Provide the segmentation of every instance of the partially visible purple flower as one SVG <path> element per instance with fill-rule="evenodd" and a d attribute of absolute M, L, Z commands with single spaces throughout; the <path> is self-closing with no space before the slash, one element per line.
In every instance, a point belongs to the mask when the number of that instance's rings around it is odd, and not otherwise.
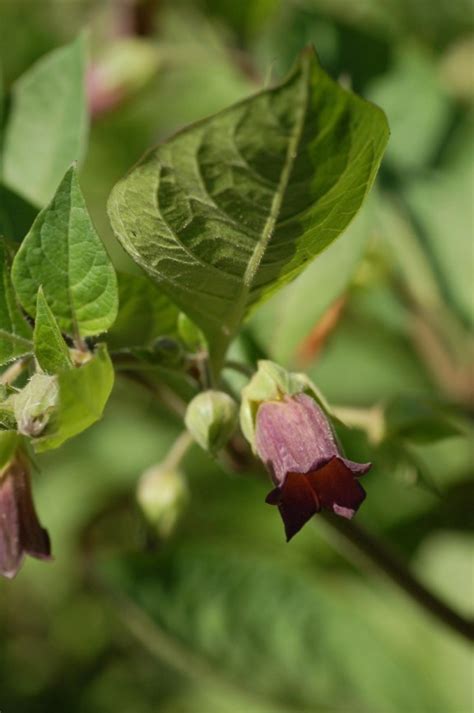
<path fill-rule="evenodd" d="M 0 474 L 0 574 L 8 578 L 13 578 L 19 570 L 25 554 L 42 559 L 51 559 L 50 541 L 47 531 L 41 527 L 33 503 L 28 463 L 23 455 L 18 452 Z"/>
<path fill-rule="evenodd" d="M 291 539 L 311 517 L 322 509 L 331 510 L 343 517 L 352 518 L 365 497 L 365 491 L 356 479 L 368 471 L 372 464 L 359 464 L 344 458 L 340 452 L 331 426 L 324 412 L 310 396 L 300 393 L 275 401 L 262 402 L 257 411 L 255 442 L 257 453 L 268 469 L 276 487 L 267 496 L 267 503 L 278 506 L 284 523 L 287 540 Z"/>

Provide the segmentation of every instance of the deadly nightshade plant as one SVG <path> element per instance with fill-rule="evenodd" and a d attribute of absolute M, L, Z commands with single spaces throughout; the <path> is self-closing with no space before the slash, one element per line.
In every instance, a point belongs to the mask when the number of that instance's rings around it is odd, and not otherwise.
<path fill-rule="evenodd" d="M 389 135 L 385 116 L 378 108 L 341 87 L 323 72 L 312 49 L 304 50 L 286 80 L 185 129 L 150 151 L 113 189 L 108 207 L 112 228 L 125 250 L 147 275 L 116 273 L 90 218 L 72 162 L 79 159 L 86 147 L 85 41 L 79 40 L 38 64 L 14 85 L 1 143 L 0 184 L 0 227 L 7 239 L 0 238 L 0 564 L 0 574 L 12 577 L 25 554 L 49 559 L 49 537 L 38 521 L 31 496 L 27 454 L 56 448 L 100 419 L 113 386 L 116 369 L 142 384 L 182 419 L 189 404 L 186 430 L 178 437 L 164 461 L 144 476 L 137 491 L 140 504 L 160 537 L 169 536 L 188 497 L 180 462 L 192 438 L 226 465 L 250 465 L 239 435 L 234 433 L 236 405 L 240 399 L 240 427 L 255 453 L 268 468 L 274 487 L 266 501 L 279 507 L 289 540 L 313 514 L 327 508 L 343 518 L 352 517 L 366 496 L 357 479 L 370 467 L 347 460 L 335 436 L 328 407 L 306 375 L 291 373 L 268 361 L 259 362 L 257 373 L 250 353 L 244 364 L 228 359 L 228 347 L 241 333 L 242 322 L 266 300 L 295 277 L 345 230 L 360 208 L 374 181 Z M 424 588 L 368 532 L 335 517 L 331 523 L 437 617 L 472 640 L 473 626 Z M 374 442 L 390 437 L 386 408 L 376 425 Z M 251 375 L 243 391 L 228 374 L 229 367 Z M 404 414 L 391 433 L 404 433 Z M 18 222 L 14 206 L 29 207 Z M 50 148 L 32 156 L 31 148 L 42 144 Z M 249 335 L 242 332 L 241 347 Z"/>
<path fill-rule="evenodd" d="M 10 262 L 11 244 L 0 240 L 0 366 L 4 367 L 0 397 L 0 432 L 19 433 L 35 453 L 56 448 L 100 419 L 113 386 L 115 366 L 166 396 L 171 404 L 184 401 L 188 407 L 178 409 L 192 438 L 216 458 L 235 436 L 239 396 L 242 432 L 268 469 L 275 487 L 266 500 L 279 507 L 289 540 L 312 515 L 325 508 L 345 517 L 354 515 L 365 495 L 356 478 L 370 467 L 353 463 L 342 455 L 325 406 L 309 380 L 264 360 L 240 395 L 223 377 L 229 345 L 239 334 L 243 321 L 276 291 L 299 275 L 312 260 L 341 234 L 358 211 L 374 181 L 388 137 L 388 127 L 382 111 L 338 85 L 321 68 L 312 49 L 305 50 L 285 80 L 180 132 L 150 151 L 113 189 L 108 206 L 112 228 L 123 247 L 147 276 L 117 275 L 93 225 L 74 168 L 68 168 L 55 155 L 55 166 L 42 165 L 43 173 L 56 176 L 60 167 L 65 174 L 49 204 L 44 204 L 53 191 L 28 188 L 40 211 Z M 49 541 L 36 516 L 31 498 L 27 460 L 15 453 L 0 475 L 1 572 L 8 576 L 18 569 L 23 552 L 48 558 Z M 139 498 L 145 513 L 156 523 L 163 515 L 164 484 L 180 500 L 179 462 L 168 458 L 141 482 Z M 84 79 L 83 45 L 79 42 L 70 53 L 57 55 L 57 62 L 74 62 L 75 76 Z M 7 177 L 12 188 L 16 133 L 7 127 L 5 144 Z M 27 85 L 14 100 L 11 114 L 18 126 L 29 99 Z M 176 519 L 174 510 L 164 529 L 170 531 Z M 181 456 L 190 436 L 174 452 Z M 77 137 L 83 137 L 82 120 L 76 128 Z"/>

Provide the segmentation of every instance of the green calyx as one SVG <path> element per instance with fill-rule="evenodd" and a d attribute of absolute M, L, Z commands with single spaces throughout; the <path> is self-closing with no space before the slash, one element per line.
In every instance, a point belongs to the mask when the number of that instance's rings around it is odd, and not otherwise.
<path fill-rule="evenodd" d="M 305 373 L 290 372 L 270 360 L 259 360 L 258 369 L 242 391 L 242 400 L 240 410 L 240 424 L 243 433 L 255 453 L 255 425 L 258 408 L 264 402 L 281 400 L 286 396 L 290 396 L 305 392 L 314 398 L 326 412 L 330 410 L 317 388 Z"/>

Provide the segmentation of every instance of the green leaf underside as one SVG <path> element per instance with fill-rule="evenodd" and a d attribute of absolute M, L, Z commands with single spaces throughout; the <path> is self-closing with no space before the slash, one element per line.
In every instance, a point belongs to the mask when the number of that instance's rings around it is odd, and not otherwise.
<path fill-rule="evenodd" d="M 9 264 L 4 243 L 0 239 L 0 365 L 4 364 L 17 357 L 33 352 L 33 345 L 31 339 L 31 329 L 22 314 L 11 285 Z"/>
<path fill-rule="evenodd" d="M 62 332 L 78 337 L 93 336 L 106 331 L 115 320 L 118 303 L 116 275 L 106 251 L 91 222 L 74 168 L 67 172 L 50 204 L 40 212 L 14 259 L 12 274 L 13 283 L 20 301 L 27 312 L 35 317 L 37 292 L 42 285 L 46 300 Z"/>
<path fill-rule="evenodd" d="M 49 374 L 55 374 L 72 367 L 72 363 L 70 358 L 68 349 L 55 319 L 46 301 L 42 288 L 38 290 L 36 316 L 34 335 L 34 352 L 39 365 L 43 371 Z"/>
<path fill-rule="evenodd" d="M 87 106 L 85 92 L 86 51 L 84 38 L 80 37 L 71 44 L 56 50 L 44 57 L 20 78 L 13 87 L 12 107 L 5 136 L 3 170 L 3 180 L 6 185 L 41 208 L 49 201 L 68 166 L 74 161 L 81 160 L 85 150 L 87 134 Z"/>
<path fill-rule="evenodd" d="M 115 186 L 108 204 L 112 227 L 126 250 L 206 333 L 216 362 L 221 361 L 228 344 L 248 311 L 301 272 L 305 265 L 336 238 L 355 215 L 374 179 L 389 133 L 382 111 L 341 88 L 321 70 L 312 51 L 306 51 L 288 79 L 279 87 L 265 91 L 183 131 L 147 154 L 128 176 Z"/>
<path fill-rule="evenodd" d="M 105 345 L 100 345 L 90 361 L 80 367 L 64 371 L 58 376 L 59 404 L 57 411 L 52 417 L 44 435 L 34 441 L 35 452 L 41 452 L 58 447 L 67 440 L 83 431 L 100 419 L 112 389 L 114 381 L 114 370 Z"/>

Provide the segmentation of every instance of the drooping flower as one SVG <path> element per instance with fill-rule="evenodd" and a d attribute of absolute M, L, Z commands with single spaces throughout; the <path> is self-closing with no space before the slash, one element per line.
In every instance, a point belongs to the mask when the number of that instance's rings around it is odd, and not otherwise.
<path fill-rule="evenodd" d="M 51 554 L 50 540 L 47 532 L 40 524 L 35 509 L 32 496 L 29 469 L 27 460 L 21 452 L 17 452 L 4 468 L 0 472 L 0 574 L 8 578 L 13 578 L 17 573 L 26 554 L 41 559 L 51 559 Z"/>
<path fill-rule="evenodd" d="M 282 396 L 279 400 L 264 401 L 258 406 L 255 423 L 255 450 L 266 466 L 276 487 L 267 496 L 267 503 L 278 506 L 285 528 L 287 540 L 291 539 L 311 517 L 323 509 L 331 510 L 342 517 L 352 518 L 365 497 L 365 492 L 356 479 L 368 471 L 372 464 L 361 464 L 350 461 L 341 454 L 331 425 L 325 413 L 311 396 L 304 393 Z"/>

